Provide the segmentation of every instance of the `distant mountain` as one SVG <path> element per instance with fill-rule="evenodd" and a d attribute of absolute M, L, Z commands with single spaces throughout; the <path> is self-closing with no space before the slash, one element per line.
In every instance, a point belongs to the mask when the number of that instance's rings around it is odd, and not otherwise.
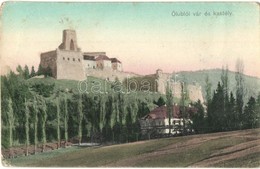
<path fill-rule="evenodd" d="M 205 96 L 205 88 L 206 82 L 205 84 L 205 79 L 208 74 L 209 78 L 209 79 L 212 84 L 212 90 L 215 90 L 219 81 L 221 82 L 221 78 L 222 70 L 220 69 L 211 69 L 209 70 L 189 71 L 184 71 L 178 72 L 177 80 L 185 79 L 189 84 L 196 82 L 201 85 L 203 94 L 204 98 Z M 260 91 L 260 78 L 244 75 L 246 91 L 245 99 L 247 100 L 250 96 L 256 97 Z M 235 95 L 236 87 L 235 72 L 229 71 L 228 75 L 229 77 L 229 90 L 233 92 L 234 96 Z"/>

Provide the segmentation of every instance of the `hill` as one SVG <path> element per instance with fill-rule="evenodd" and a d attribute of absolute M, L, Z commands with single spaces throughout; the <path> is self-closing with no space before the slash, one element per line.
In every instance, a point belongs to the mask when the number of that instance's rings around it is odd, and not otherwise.
<path fill-rule="evenodd" d="M 72 147 L 64 149 L 65 148 L 26 157 L 20 157 L 4 161 L 4 164 L 8 164 L 13 166 L 40 167 L 112 167 L 256 167 L 260 166 L 260 129 L 253 129 L 249 130 L 242 130 L 238 131 L 196 135 L 188 136 L 167 138 L 130 143 L 117 145 L 96 147 L 82 148 Z"/>
<path fill-rule="evenodd" d="M 206 87 L 205 79 L 208 74 L 209 78 L 209 79 L 212 84 L 212 90 L 215 90 L 217 87 L 218 82 L 221 81 L 221 76 L 222 70 L 220 69 L 212 69 L 210 70 L 188 71 L 185 71 L 177 72 L 179 80 L 180 79 L 185 79 L 189 84 L 193 84 L 191 83 L 195 82 L 199 83 L 202 87 L 202 91 L 204 96 L 205 96 L 205 85 Z M 246 91 L 246 95 L 245 97 L 247 98 L 251 96 L 256 97 L 257 95 L 260 91 L 260 78 L 244 75 Z M 236 87 L 235 72 L 229 71 L 228 75 L 229 77 L 229 88 L 235 95 Z"/>

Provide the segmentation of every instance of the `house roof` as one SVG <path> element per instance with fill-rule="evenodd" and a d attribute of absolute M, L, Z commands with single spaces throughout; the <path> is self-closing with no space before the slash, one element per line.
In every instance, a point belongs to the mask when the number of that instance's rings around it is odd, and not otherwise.
<path fill-rule="evenodd" d="M 95 59 L 98 60 L 110 60 L 110 58 L 105 55 L 100 55 Z"/>
<path fill-rule="evenodd" d="M 114 63 L 116 62 L 121 63 L 121 61 L 120 61 L 116 58 L 111 58 L 111 62 Z"/>
<path fill-rule="evenodd" d="M 86 60 L 91 60 L 95 61 L 95 57 L 93 56 L 87 55 L 83 55 L 83 59 Z"/>
<path fill-rule="evenodd" d="M 146 118 L 153 119 L 163 119 L 168 118 L 167 108 L 164 104 L 164 106 L 158 107 L 154 109 L 148 114 L 141 119 L 148 119 Z M 173 106 L 173 110 L 172 117 L 175 118 L 181 118 L 181 109 L 179 105 L 175 105 Z M 188 117 L 192 114 L 198 111 L 197 110 L 197 109 L 193 107 L 185 107 Z"/>

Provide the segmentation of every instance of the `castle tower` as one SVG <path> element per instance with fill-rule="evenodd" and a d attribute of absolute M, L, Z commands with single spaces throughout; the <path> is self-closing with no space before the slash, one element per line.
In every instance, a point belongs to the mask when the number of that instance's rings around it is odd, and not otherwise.
<path fill-rule="evenodd" d="M 84 80 L 85 78 L 85 73 L 83 67 L 83 56 L 80 50 L 77 45 L 77 41 L 76 34 L 75 30 L 64 30 L 63 33 L 63 38 L 62 42 L 57 49 L 52 51 L 41 53 L 41 66 L 45 69 L 50 68 L 52 72 L 52 76 L 57 79 L 65 79 L 80 80 Z"/>
<path fill-rule="evenodd" d="M 77 45 L 77 39 L 75 30 L 63 30 L 63 39 L 61 45 L 60 44 L 59 49 L 66 50 L 75 51 L 79 51 L 79 49 Z"/>

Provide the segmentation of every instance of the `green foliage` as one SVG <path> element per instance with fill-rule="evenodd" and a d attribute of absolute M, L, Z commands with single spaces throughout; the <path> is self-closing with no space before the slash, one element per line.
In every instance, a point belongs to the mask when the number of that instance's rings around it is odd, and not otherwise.
<path fill-rule="evenodd" d="M 52 77 L 53 76 L 51 68 L 48 66 L 47 68 L 43 69 L 44 75 L 46 77 Z"/>
<path fill-rule="evenodd" d="M 171 88 L 169 83 L 167 83 L 166 92 L 166 104 L 168 117 L 169 131 L 169 135 L 171 132 L 171 120 L 173 112 L 173 96 Z"/>
<path fill-rule="evenodd" d="M 17 71 L 19 75 L 23 77 L 24 73 L 24 71 L 21 66 L 22 65 L 18 65 L 16 69 L 16 71 Z"/>
<path fill-rule="evenodd" d="M 197 112 L 193 114 L 191 118 L 193 122 L 192 127 L 195 131 L 197 133 L 204 133 L 205 131 L 206 124 L 206 120 L 204 116 L 204 108 L 200 100 L 196 101 L 198 102 L 195 102 L 193 106 L 197 109 Z"/>
<path fill-rule="evenodd" d="M 37 84 L 33 84 L 31 88 L 32 90 L 33 91 L 40 95 L 42 95 L 44 97 L 50 97 L 50 96 L 53 92 L 55 84 L 49 84 L 45 85 L 44 83 L 35 83 Z"/>
<path fill-rule="evenodd" d="M 40 65 L 42 64 L 39 64 L 37 74 L 39 76 L 44 74 L 44 70 L 42 66 Z"/>
<path fill-rule="evenodd" d="M 239 122 L 240 122 L 238 127 L 241 128 L 242 128 L 243 112 L 244 103 L 245 87 L 244 79 L 243 75 L 244 67 L 242 60 L 238 59 L 236 65 L 236 77 L 235 75 L 236 83 L 236 106 L 238 114 Z"/>
<path fill-rule="evenodd" d="M 36 154 L 36 150 L 38 142 L 38 110 L 39 112 L 37 105 L 37 101 L 39 101 L 35 99 L 37 99 L 35 96 L 33 103 L 33 113 L 34 129 L 34 138 L 35 152 Z"/>
<path fill-rule="evenodd" d="M 78 82 L 70 80 L 57 80 L 50 78 L 36 79 L 38 78 L 25 79 L 24 74 L 25 70 L 18 66 L 19 74 L 12 72 L 9 75 L 1 77 L 1 108 L 2 138 L 2 144 L 5 148 L 9 146 L 9 99 L 12 99 L 12 105 L 14 121 L 13 130 L 13 143 L 20 144 L 38 144 L 38 139 L 44 143 L 50 141 L 59 141 L 63 139 L 68 141 L 76 137 L 81 137 L 82 141 L 96 141 L 109 142 L 113 141 L 118 143 L 135 141 L 140 138 L 140 132 L 139 119 L 143 117 L 158 105 L 173 105 L 173 97 L 169 85 L 165 96 L 155 93 L 140 92 L 140 91 L 126 93 L 118 92 L 113 92 L 113 83 L 108 83 L 107 88 L 107 92 L 99 93 L 87 93 L 79 94 L 77 86 Z M 194 117 L 194 127 L 198 132 L 221 131 L 239 129 L 239 120 L 237 110 L 237 100 L 226 84 L 226 79 L 231 80 L 229 75 L 227 79 L 225 72 L 221 81 L 211 99 L 211 82 L 208 78 L 208 87 L 209 99 L 207 111 L 208 117 L 203 117 L 203 108 L 202 103 L 196 103 L 195 106 L 199 111 Z M 259 121 L 253 121 L 253 126 L 249 126 L 253 117 L 259 119 L 260 96 L 254 101 L 249 101 L 243 112 L 243 128 L 259 127 Z M 86 83 L 91 86 L 95 78 L 90 78 Z M 104 85 L 104 81 L 100 80 L 102 88 Z M 172 111 L 170 106 L 168 112 Z M 184 100 L 187 98 L 183 95 Z M 166 101 L 163 100 L 166 96 Z"/>
<path fill-rule="evenodd" d="M 26 141 L 25 143 L 27 147 L 26 152 L 26 156 L 28 156 L 28 147 L 30 144 L 30 138 L 29 131 L 30 129 L 29 124 L 30 112 L 28 107 L 28 103 L 25 99 L 25 119 L 26 117 L 25 126 Z"/>
<path fill-rule="evenodd" d="M 80 93 L 78 101 L 78 122 L 79 120 L 78 124 L 79 123 L 78 127 L 78 131 L 79 143 L 80 145 L 82 138 L 82 121 L 83 117 L 82 102 L 82 96 Z"/>
<path fill-rule="evenodd" d="M 25 79 L 29 79 L 30 78 L 30 74 L 29 69 L 27 65 L 25 65 L 24 70 L 24 77 Z"/>
<path fill-rule="evenodd" d="M 12 106 L 12 101 L 10 98 L 8 101 L 8 111 L 7 115 L 8 117 L 8 121 L 9 127 L 8 125 L 9 129 L 9 147 L 12 147 L 13 145 L 13 132 L 15 119 L 14 118 L 14 112 L 12 107 L 13 105 Z"/>
<path fill-rule="evenodd" d="M 158 100 L 153 102 L 155 104 L 159 107 L 160 107 L 166 104 L 166 103 L 163 98 L 164 97 L 159 97 L 159 99 Z"/>
<path fill-rule="evenodd" d="M 36 72 L 35 71 L 34 66 L 32 66 L 31 71 L 30 77 L 32 77 L 36 76 Z"/>
<path fill-rule="evenodd" d="M 243 119 L 246 119 L 243 122 L 243 127 L 248 129 L 249 128 L 255 128 L 259 127 L 260 121 L 259 116 L 260 112 L 258 111 L 257 110 L 257 106 L 258 106 L 254 97 L 251 97 L 248 102 L 246 106 L 245 107 L 244 113 L 243 115 Z"/>

